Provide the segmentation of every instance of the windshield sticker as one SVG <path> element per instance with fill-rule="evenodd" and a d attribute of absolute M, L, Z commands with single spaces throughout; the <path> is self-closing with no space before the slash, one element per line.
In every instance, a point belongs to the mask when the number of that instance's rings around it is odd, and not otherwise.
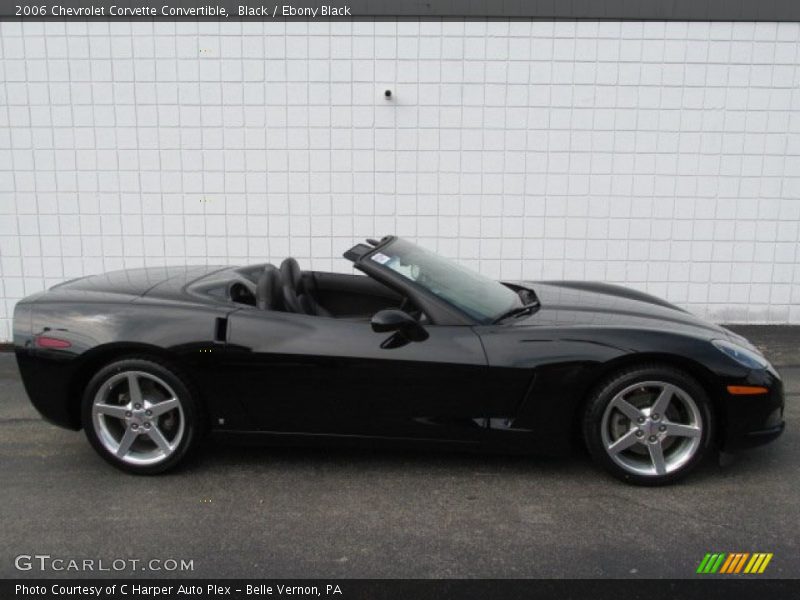
<path fill-rule="evenodd" d="M 373 261 L 377 262 L 382 265 L 383 265 L 390 261 L 391 259 L 390 257 L 379 252 L 374 254 L 371 258 Z"/>

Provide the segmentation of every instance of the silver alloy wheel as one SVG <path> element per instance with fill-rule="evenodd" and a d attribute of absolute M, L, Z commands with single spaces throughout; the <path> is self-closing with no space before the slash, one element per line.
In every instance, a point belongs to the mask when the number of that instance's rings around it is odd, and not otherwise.
<path fill-rule="evenodd" d="M 165 381 L 150 373 L 142 371 L 124 371 L 116 374 L 104 382 L 96 394 L 92 406 L 92 419 L 98 439 L 109 453 L 126 463 L 134 465 L 150 465 L 162 462 L 174 453 L 183 438 L 185 427 L 185 418 L 179 398 Z"/>
<path fill-rule="evenodd" d="M 697 404 L 687 392 L 674 384 L 661 381 L 646 381 L 630 385 L 615 395 L 606 408 L 601 421 L 602 440 L 609 457 L 618 465 L 630 473 L 647 476 L 659 476 L 673 473 L 689 462 L 699 449 L 702 437 L 703 419 Z"/>

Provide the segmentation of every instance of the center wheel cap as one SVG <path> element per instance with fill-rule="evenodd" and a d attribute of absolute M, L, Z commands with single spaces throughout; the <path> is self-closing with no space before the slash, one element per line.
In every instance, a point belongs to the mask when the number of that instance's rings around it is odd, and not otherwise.
<path fill-rule="evenodd" d="M 146 428 L 150 428 L 149 418 L 146 413 L 146 409 L 140 408 L 129 411 L 130 416 L 126 416 L 125 421 L 127 426 L 129 426 L 135 429 Z"/>

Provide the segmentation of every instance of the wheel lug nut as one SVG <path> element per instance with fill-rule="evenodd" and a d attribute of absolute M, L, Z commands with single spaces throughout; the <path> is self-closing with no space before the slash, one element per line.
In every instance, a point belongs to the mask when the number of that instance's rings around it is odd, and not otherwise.
<path fill-rule="evenodd" d="M 663 432 L 667 429 L 665 425 L 661 425 L 659 428 L 659 431 Z"/>
<path fill-rule="evenodd" d="M 638 419 L 638 423 L 643 424 L 645 421 L 646 420 L 645 417 L 639 417 Z"/>
<path fill-rule="evenodd" d="M 660 417 L 657 413 L 652 415 L 651 414 L 651 419 L 655 421 L 658 421 Z"/>
<path fill-rule="evenodd" d="M 141 404 L 138 404 L 138 403 L 134 405 L 134 407 L 137 411 L 138 410 L 141 408 Z"/>
<path fill-rule="evenodd" d="M 638 437 L 642 437 L 644 435 L 643 431 L 639 430 L 637 430 L 635 434 Z"/>
<path fill-rule="evenodd" d="M 650 436 L 649 439 L 650 442 L 655 442 L 657 440 L 656 436 Z"/>
<path fill-rule="evenodd" d="M 149 422 L 148 422 L 144 424 L 144 428 L 146 429 L 150 429 L 151 426 Z"/>
<path fill-rule="evenodd" d="M 145 414 L 148 416 L 152 416 L 152 412 L 151 410 L 147 410 Z"/>
<path fill-rule="evenodd" d="M 134 423 L 133 423 L 131 427 L 135 430 L 139 428 L 138 424 Z"/>
<path fill-rule="evenodd" d="M 131 411 L 126 411 L 125 414 L 126 417 L 131 417 L 132 415 Z"/>

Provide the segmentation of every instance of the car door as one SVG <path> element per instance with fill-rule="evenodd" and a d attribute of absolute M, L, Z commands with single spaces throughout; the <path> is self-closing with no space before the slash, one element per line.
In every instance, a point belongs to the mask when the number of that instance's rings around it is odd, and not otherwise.
<path fill-rule="evenodd" d="M 479 338 L 470 326 L 427 326 L 429 338 L 389 349 L 380 347 L 389 334 L 373 332 L 368 319 L 342 319 L 243 308 L 229 317 L 228 342 L 223 369 L 233 391 L 244 403 L 255 429 L 297 433 L 475 440 L 480 439 L 482 419 L 507 412 L 514 406 L 514 399 L 496 395 L 487 387 L 490 381 L 485 354 Z"/>

